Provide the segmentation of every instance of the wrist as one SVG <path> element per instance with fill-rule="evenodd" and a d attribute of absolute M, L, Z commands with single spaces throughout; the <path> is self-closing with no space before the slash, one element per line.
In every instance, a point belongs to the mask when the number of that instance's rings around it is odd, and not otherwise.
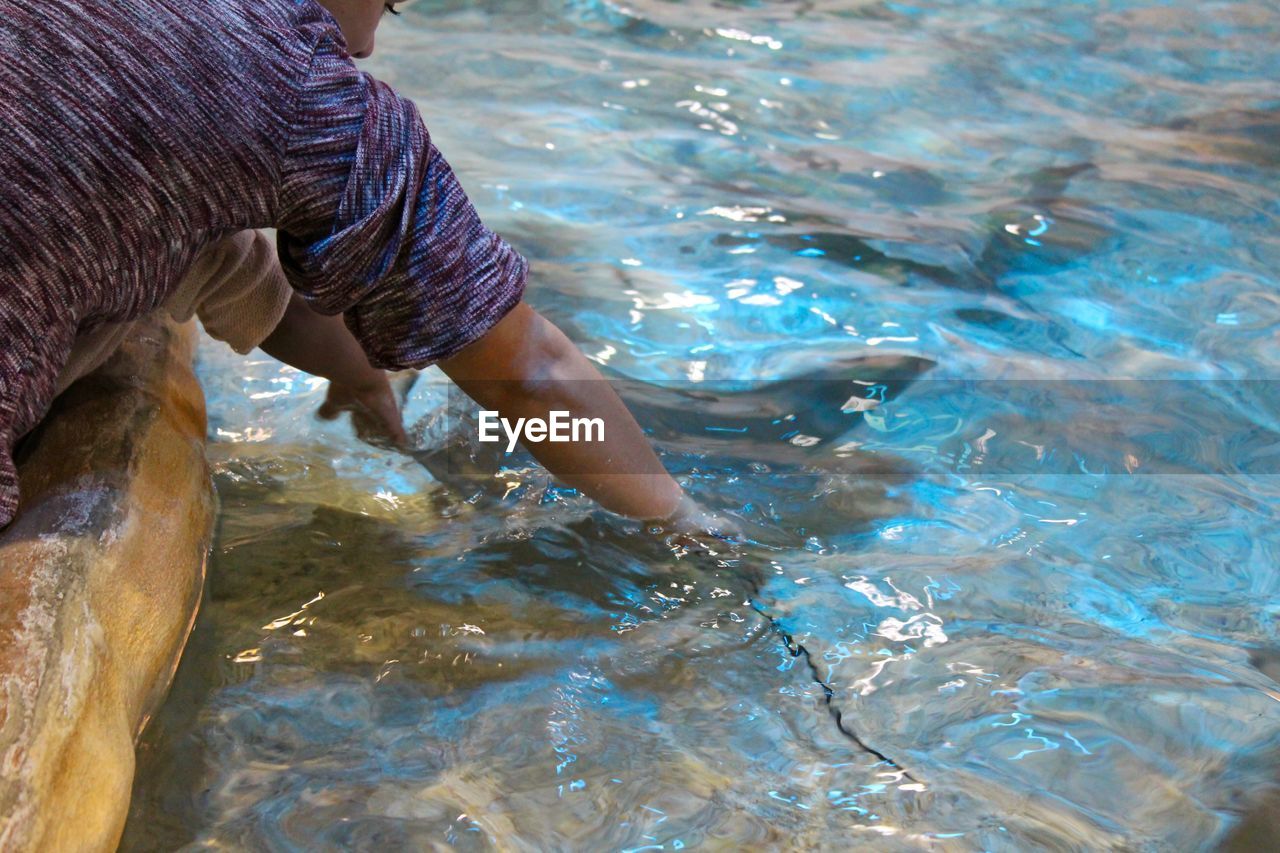
<path fill-rule="evenodd" d="M 363 371 L 353 376 L 331 381 L 335 385 L 359 395 L 366 395 L 379 392 L 389 384 L 386 374 L 382 371 L 370 368 L 367 372 Z"/>

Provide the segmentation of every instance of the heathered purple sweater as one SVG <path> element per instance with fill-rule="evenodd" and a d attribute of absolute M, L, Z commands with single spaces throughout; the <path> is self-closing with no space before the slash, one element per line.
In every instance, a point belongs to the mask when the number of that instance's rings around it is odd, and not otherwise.
<path fill-rule="evenodd" d="M 388 368 L 421 366 L 451 355 L 482 335 L 521 298 L 527 267 L 523 258 L 483 226 L 411 103 L 354 67 L 333 18 L 310 0 L 0 0 L 0 527 L 11 521 L 19 501 L 11 448 L 49 409 L 55 380 L 79 329 L 136 318 L 160 305 L 204 246 L 239 229 L 277 227 L 281 260 L 291 284 L 321 313 L 342 312 L 374 364 Z"/>

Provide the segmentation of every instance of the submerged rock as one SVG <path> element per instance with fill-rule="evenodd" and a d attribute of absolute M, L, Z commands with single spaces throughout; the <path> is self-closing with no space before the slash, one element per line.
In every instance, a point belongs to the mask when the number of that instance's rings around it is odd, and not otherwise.
<path fill-rule="evenodd" d="M 140 323 L 112 359 L 60 396 L 43 424 L 23 442 L 17 457 L 23 500 L 16 521 L 0 533 L 0 816 L 0 850 L 113 849 L 124 825 L 134 772 L 134 740 L 166 692 L 199 603 L 214 514 L 213 492 L 204 457 L 205 415 L 203 395 L 191 369 L 195 337 L 192 327 L 149 319 Z"/>

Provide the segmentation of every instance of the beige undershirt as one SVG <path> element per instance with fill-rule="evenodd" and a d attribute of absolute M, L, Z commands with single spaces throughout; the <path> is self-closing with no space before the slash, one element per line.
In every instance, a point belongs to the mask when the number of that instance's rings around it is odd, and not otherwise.
<path fill-rule="evenodd" d="M 228 344 L 238 353 L 246 354 L 259 345 L 277 326 L 287 306 L 291 292 L 278 261 L 273 239 L 266 232 L 249 230 L 234 234 L 210 246 L 200 254 L 186 275 L 160 308 L 181 323 L 197 316 L 209 335 Z M 56 393 L 60 394 L 73 382 L 101 365 L 116 349 L 132 329 L 135 321 L 102 326 L 77 337 L 66 364 L 57 377 Z"/>

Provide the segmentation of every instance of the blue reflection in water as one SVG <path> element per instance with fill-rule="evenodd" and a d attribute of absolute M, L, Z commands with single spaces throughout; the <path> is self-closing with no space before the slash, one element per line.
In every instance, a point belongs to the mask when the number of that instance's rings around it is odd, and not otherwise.
<path fill-rule="evenodd" d="M 436 2 L 418 3 L 384 28 L 372 70 L 412 96 L 487 220 L 535 261 L 530 297 L 619 382 L 673 468 L 705 502 L 740 512 L 756 540 L 737 564 L 672 553 L 516 460 L 481 486 L 357 444 L 345 428 L 312 419 L 324 389 L 267 361 L 201 350 L 222 512 L 207 602 L 169 703 L 145 739 L 126 848 L 181 846 L 681 849 L 706 844 L 784 848 L 871 844 L 989 849 L 1203 846 L 1218 838 L 1244 793 L 1270 780 L 1265 757 L 1280 745 L 1280 685 L 1252 664 L 1277 647 L 1277 402 L 1280 242 L 1275 235 L 1280 17 L 1263 5 L 962 3 Z M 446 386 L 430 375 L 415 386 L 407 414 L 430 442 L 445 442 Z M 860 749 L 841 726 L 899 766 Z"/>

